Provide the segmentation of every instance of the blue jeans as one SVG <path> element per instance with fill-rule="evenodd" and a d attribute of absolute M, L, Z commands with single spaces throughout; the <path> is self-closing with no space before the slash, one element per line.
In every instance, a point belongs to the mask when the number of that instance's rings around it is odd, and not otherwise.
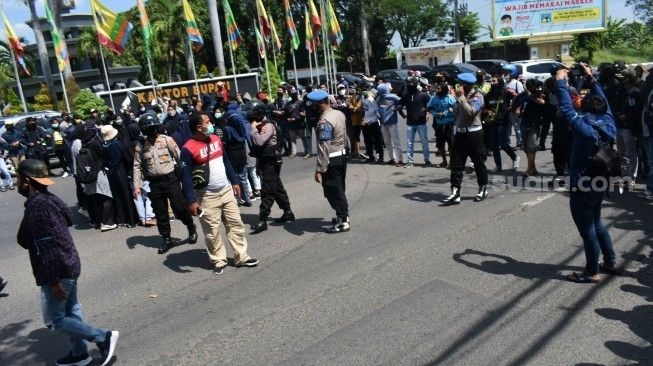
<path fill-rule="evenodd" d="M 58 301 L 53 294 L 51 285 L 45 285 L 41 287 L 41 301 L 44 320 L 47 327 L 52 329 L 61 331 L 68 334 L 73 345 L 72 353 L 75 357 L 89 353 L 88 352 L 86 341 L 100 343 L 105 341 L 107 330 L 94 327 L 89 325 L 84 322 L 80 306 L 77 299 L 77 279 L 71 278 L 60 280 L 63 289 L 68 293 L 67 299 L 63 301 Z"/>
<path fill-rule="evenodd" d="M 420 138 L 424 157 L 425 162 L 430 161 L 427 131 L 428 131 L 426 124 L 419 125 L 407 125 L 407 149 L 408 163 L 414 163 L 414 144 L 415 134 L 418 133 Z"/>
<path fill-rule="evenodd" d="M 8 169 L 5 161 L 4 158 L 0 157 L 0 173 L 2 173 L 3 177 L 4 187 L 10 188 L 13 184 L 12 178 Z M 17 169 L 17 166 L 13 168 Z"/>
<path fill-rule="evenodd" d="M 140 221 L 150 220 L 156 217 L 155 216 L 153 210 L 151 206 L 151 201 L 149 198 L 149 182 L 145 181 L 141 190 L 141 195 L 133 199 L 139 216 Z"/>
<path fill-rule="evenodd" d="M 601 205 L 603 198 L 603 192 L 572 192 L 570 194 L 570 207 L 573 220 L 576 225 L 583 240 L 587 264 L 585 272 L 589 275 L 596 275 L 599 271 L 599 258 L 601 253 L 603 253 L 604 261 L 607 265 L 611 265 L 615 263 L 616 256 L 614 251 L 612 242 L 609 234 L 601 220 Z"/>
<path fill-rule="evenodd" d="M 246 202 L 250 202 L 251 189 L 250 186 L 248 176 L 248 168 L 245 164 L 240 170 L 237 170 L 237 172 L 241 186 L 242 190 L 240 199 L 244 200 Z"/>

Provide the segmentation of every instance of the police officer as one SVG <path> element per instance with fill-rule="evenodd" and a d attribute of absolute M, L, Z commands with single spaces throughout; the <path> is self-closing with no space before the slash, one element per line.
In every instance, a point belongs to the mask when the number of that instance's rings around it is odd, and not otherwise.
<path fill-rule="evenodd" d="M 37 124 L 37 119 L 34 117 L 28 117 L 26 120 L 26 127 L 21 136 L 21 143 L 27 147 L 26 156 L 27 158 L 31 158 L 42 161 L 46 164 L 49 174 L 53 175 L 50 170 L 51 168 L 48 153 L 46 147 L 52 136 L 42 127 Z"/>
<path fill-rule="evenodd" d="M 476 75 L 469 73 L 460 73 L 457 78 L 458 84 L 455 90 L 456 103 L 454 109 L 456 132 L 454 137 L 451 161 L 451 184 L 452 194 L 442 201 L 443 207 L 460 203 L 460 190 L 462 183 L 464 166 L 468 157 L 473 161 L 479 187 L 478 193 L 474 198 L 474 202 L 480 202 L 487 197 L 488 174 L 484 163 L 486 156 L 486 152 L 480 115 L 484 105 L 484 99 L 481 93 L 473 87 L 476 82 Z"/>
<path fill-rule="evenodd" d="M 280 218 L 274 220 L 277 224 L 295 220 L 295 216 L 291 209 L 289 199 L 280 177 L 280 172 L 282 164 L 281 148 L 277 126 L 265 117 L 267 106 L 256 98 L 244 104 L 243 110 L 251 124 L 250 134 L 252 143 L 250 155 L 257 158 L 257 173 L 261 178 L 262 182 L 261 193 L 261 200 L 259 216 L 259 222 L 251 226 L 252 234 L 256 234 L 268 229 L 267 221 L 275 200 L 284 213 Z"/>
<path fill-rule="evenodd" d="M 318 144 L 317 165 L 314 178 L 317 183 L 322 183 L 324 194 L 332 208 L 336 211 L 336 216 L 332 221 L 332 226 L 327 229 L 326 233 L 337 233 L 349 231 L 350 227 L 347 197 L 345 193 L 346 170 L 347 166 L 346 145 L 347 141 L 346 118 L 343 113 L 331 107 L 328 92 L 321 90 L 317 90 L 308 94 L 307 98 L 316 105 L 322 114 L 317 126 Z"/>
<path fill-rule="evenodd" d="M 139 122 L 140 127 L 146 138 L 143 144 L 139 143 L 135 149 L 134 156 L 133 175 L 134 197 L 136 198 L 140 195 L 144 180 L 150 180 L 150 192 L 149 197 L 156 217 L 158 230 L 163 239 L 163 243 L 158 251 L 159 255 L 167 252 L 174 244 L 171 234 L 170 220 L 168 214 L 168 200 L 176 216 L 187 226 L 189 234 L 188 242 L 192 244 L 196 243 L 198 239 L 196 227 L 191 216 L 186 209 L 186 202 L 182 193 L 178 177 L 175 172 L 175 166 L 180 157 L 180 150 L 172 138 L 158 133 L 159 127 L 159 119 L 151 113 L 146 113 L 140 117 Z"/>

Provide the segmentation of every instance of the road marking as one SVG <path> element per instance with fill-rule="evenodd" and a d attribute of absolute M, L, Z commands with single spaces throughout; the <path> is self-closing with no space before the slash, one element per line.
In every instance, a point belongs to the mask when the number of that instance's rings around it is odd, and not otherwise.
<path fill-rule="evenodd" d="M 554 196 L 556 194 L 552 193 L 549 193 L 549 194 L 542 196 L 538 197 L 535 199 L 521 204 L 521 207 L 527 206 L 532 207 L 543 202 L 548 199 Z"/>

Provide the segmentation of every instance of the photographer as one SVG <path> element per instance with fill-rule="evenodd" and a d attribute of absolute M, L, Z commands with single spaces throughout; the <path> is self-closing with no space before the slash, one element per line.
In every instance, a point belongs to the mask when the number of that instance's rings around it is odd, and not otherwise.
<path fill-rule="evenodd" d="M 612 113 L 603 92 L 594 78 L 589 66 L 582 64 L 586 76 L 589 80 L 591 88 L 583 103 L 583 113 L 577 113 L 573 106 L 566 79 L 569 71 L 565 69 L 561 69 L 556 72 L 556 80 L 558 103 L 559 108 L 566 118 L 572 130 L 573 136 L 573 143 L 570 167 L 570 207 L 572 217 L 583 240 L 587 263 L 584 273 L 572 273 L 566 276 L 569 281 L 580 283 L 597 283 L 601 281 L 599 270 L 617 275 L 620 271 L 616 264 L 616 258 L 609 233 L 601 221 L 601 205 L 604 191 L 593 189 L 586 179 L 591 173 L 593 156 L 596 152 L 599 143 L 609 144 L 614 141 L 616 130 Z M 600 252 L 604 257 L 604 262 L 599 264 Z"/>

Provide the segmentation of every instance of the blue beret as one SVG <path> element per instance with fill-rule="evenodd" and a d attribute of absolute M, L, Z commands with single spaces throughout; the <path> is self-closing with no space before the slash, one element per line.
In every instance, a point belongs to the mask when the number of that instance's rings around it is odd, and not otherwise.
<path fill-rule="evenodd" d="M 477 79 L 475 75 L 471 73 L 460 73 L 459 75 L 458 73 L 457 79 L 459 82 L 467 84 L 475 84 L 477 81 Z"/>
<path fill-rule="evenodd" d="M 317 102 L 321 101 L 329 97 L 329 94 L 325 91 L 320 89 L 310 92 L 307 96 L 307 97 L 310 101 Z"/>

